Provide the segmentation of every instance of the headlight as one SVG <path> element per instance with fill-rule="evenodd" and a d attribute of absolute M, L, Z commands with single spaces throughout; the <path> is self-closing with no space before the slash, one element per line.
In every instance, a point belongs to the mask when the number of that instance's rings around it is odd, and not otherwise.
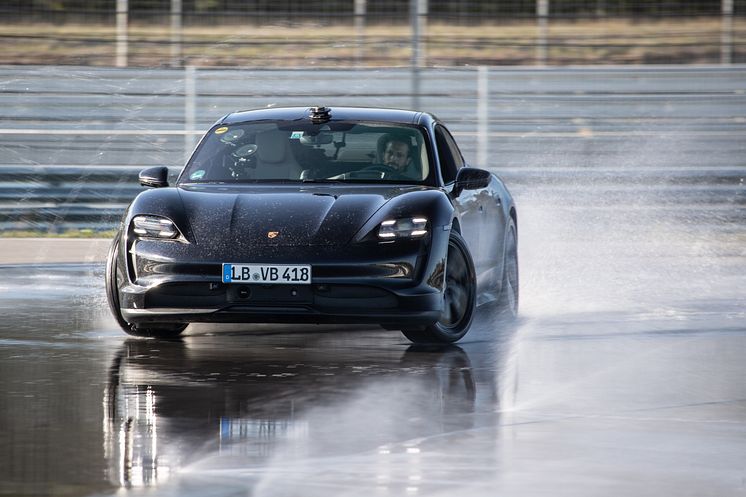
<path fill-rule="evenodd" d="M 381 223 L 378 233 L 379 239 L 386 240 L 391 240 L 403 238 L 420 238 L 427 234 L 427 218 L 416 217 L 414 218 L 404 218 L 392 220 L 387 220 Z"/>
<path fill-rule="evenodd" d="M 139 238 L 170 239 L 175 239 L 179 237 L 180 233 L 172 221 L 163 217 L 142 215 L 138 215 L 132 219 L 133 231 Z"/>

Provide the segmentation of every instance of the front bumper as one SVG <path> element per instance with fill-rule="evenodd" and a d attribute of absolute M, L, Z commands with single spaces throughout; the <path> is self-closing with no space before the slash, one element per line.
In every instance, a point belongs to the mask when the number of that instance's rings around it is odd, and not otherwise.
<path fill-rule="evenodd" d="M 318 284 L 301 286 L 281 285 L 245 285 L 214 283 L 168 283 L 149 288 L 138 287 L 133 285 L 124 288 L 120 294 L 121 312 L 126 321 L 137 324 L 152 322 L 261 322 L 296 323 L 300 322 L 319 323 L 361 323 L 422 325 L 437 321 L 442 310 L 443 294 L 438 292 L 419 294 L 408 291 L 393 291 L 370 285 Z"/>
<path fill-rule="evenodd" d="M 122 317 L 132 324 L 207 322 L 238 323 L 266 322 L 287 323 L 370 323 L 398 327 L 428 325 L 440 319 L 443 303 L 443 270 L 445 263 L 445 252 L 429 243 L 417 242 L 355 247 L 315 247 L 311 248 L 293 247 L 269 251 L 258 250 L 248 258 L 224 253 L 215 258 L 201 258 L 194 247 L 162 242 L 137 242 L 119 255 L 127 268 L 127 274 L 122 274 L 119 297 Z M 304 263 L 312 265 L 312 283 L 308 285 L 222 283 L 221 262 L 237 263 L 241 261 L 266 264 Z"/>

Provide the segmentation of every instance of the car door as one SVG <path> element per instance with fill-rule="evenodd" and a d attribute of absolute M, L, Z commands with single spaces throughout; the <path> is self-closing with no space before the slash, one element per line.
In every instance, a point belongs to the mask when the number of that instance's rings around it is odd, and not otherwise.
<path fill-rule="evenodd" d="M 480 212 L 479 199 L 477 194 L 478 190 L 464 190 L 453 202 L 458 214 L 462 237 L 464 238 L 470 250 L 478 274 L 480 271 L 480 233 L 483 226 L 482 212 Z M 439 123 L 435 128 L 435 138 L 443 181 L 447 191 L 452 191 L 458 170 L 465 165 L 461 154 L 452 137 L 446 128 Z"/>
<path fill-rule="evenodd" d="M 497 277 L 502 274 L 503 253 L 505 236 L 506 221 L 507 219 L 503 210 L 501 192 L 498 181 L 493 179 L 490 183 L 480 194 L 480 205 L 482 206 L 483 222 L 483 227 L 480 240 L 480 253 L 482 258 L 482 262 L 485 272 L 494 269 L 498 269 L 494 276 Z"/>

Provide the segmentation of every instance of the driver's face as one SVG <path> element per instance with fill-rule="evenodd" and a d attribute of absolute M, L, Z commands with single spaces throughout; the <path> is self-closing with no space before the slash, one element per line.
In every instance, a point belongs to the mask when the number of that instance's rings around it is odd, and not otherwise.
<path fill-rule="evenodd" d="M 383 163 L 388 166 L 396 169 L 401 170 L 407 167 L 411 160 L 409 153 L 409 147 L 407 143 L 396 141 L 389 141 L 384 150 L 383 159 Z"/>

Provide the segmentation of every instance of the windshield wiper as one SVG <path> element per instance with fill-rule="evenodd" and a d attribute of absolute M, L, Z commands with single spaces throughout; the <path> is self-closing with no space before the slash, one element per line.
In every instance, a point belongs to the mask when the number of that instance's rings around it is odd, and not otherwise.
<path fill-rule="evenodd" d="M 306 178 L 301 180 L 302 183 L 341 183 L 345 182 L 345 180 L 337 179 L 321 178 L 317 179 L 310 178 Z"/>

